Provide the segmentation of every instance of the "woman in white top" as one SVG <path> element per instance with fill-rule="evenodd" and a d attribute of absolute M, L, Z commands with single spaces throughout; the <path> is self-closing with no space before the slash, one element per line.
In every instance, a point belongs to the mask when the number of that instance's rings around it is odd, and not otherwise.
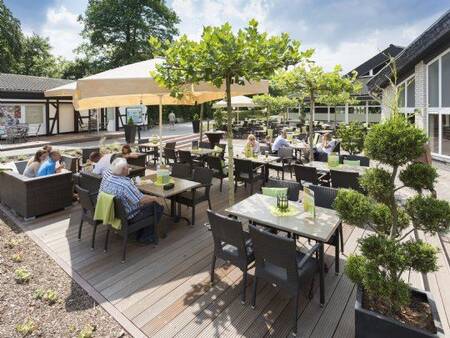
<path fill-rule="evenodd" d="M 23 175 L 27 177 L 32 178 L 37 176 L 37 173 L 42 163 L 47 160 L 48 156 L 48 155 L 47 151 L 42 150 L 38 150 L 35 155 L 32 161 L 28 164 L 23 173 Z"/>
<path fill-rule="evenodd" d="M 253 153 L 259 153 L 260 151 L 260 147 L 259 143 L 256 139 L 256 138 L 253 134 L 249 134 L 247 139 L 246 146 L 247 147 L 251 147 L 251 148 L 253 151 Z"/>

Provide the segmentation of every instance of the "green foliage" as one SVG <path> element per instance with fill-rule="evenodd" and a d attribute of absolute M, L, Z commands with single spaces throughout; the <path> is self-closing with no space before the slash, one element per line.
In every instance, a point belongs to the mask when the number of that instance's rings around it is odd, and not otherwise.
<path fill-rule="evenodd" d="M 44 296 L 45 292 L 45 291 L 39 288 L 35 290 L 33 294 L 33 299 L 40 300 L 42 300 Z"/>
<path fill-rule="evenodd" d="M 165 56 L 165 63 L 157 66 L 157 72 L 153 76 L 159 84 L 171 90 L 171 94 L 175 97 L 182 97 L 185 93 L 186 84 L 208 82 L 219 88 L 224 85 L 227 102 L 227 133 L 229 164 L 229 203 L 233 204 L 234 200 L 233 149 L 232 120 L 234 115 L 231 108 L 232 85 L 242 85 L 249 82 L 270 78 L 276 70 L 296 63 L 313 52 L 309 51 L 303 53 L 299 51 L 300 43 L 290 39 L 288 34 L 270 36 L 266 33 L 259 32 L 257 20 L 251 20 L 247 27 L 234 32 L 230 24 L 214 27 L 208 26 L 204 28 L 200 41 L 190 40 L 185 34 L 171 44 L 154 38 L 149 39 L 150 45 L 158 50 L 161 56 Z"/>
<path fill-rule="evenodd" d="M 130 116 L 127 122 L 127 124 L 131 126 L 134 125 L 134 122 L 132 118 Z"/>
<path fill-rule="evenodd" d="M 23 323 L 16 325 L 16 331 L 24 337 L 32 334 L 37 328 L 37 327 L 34 322 L 30 319 Z"/>
<path fill-rule="evenodd" d="M 417 158 L 422 154 L 424 145 L 427 141 L 427 137 L 424 132 L 408 122 L 404 115 L 394 114 L 384 122 L 374 125 L 366 136 L 364 148 L 368 156 L 372 159 L 393 166 L 402 166 Z"/>
<path fill-rule="evenodd" d="M 199 115 L 196 113 L 194 113 L 192 117 L 192 120 L 197 121 L 199 120 Z"/>
<path fill-rule="evenodd" d="M 5 248 L 9 249 L 13 249 L 14 248 L 21 243 L 21 240 L 19 239 L 12 238 L 10 239 L 4 244 Z"/>
<path fill-rule="evenodd" d="M 16 283 L 21 284 L 25 284 L 29 282 L 32 276 L 30 272 L 24 267 L 21 267 L 15 270 L 15 279 Z"/>
<path fill-rule="evenodd" d="M 410 163 L 405 169 L 401 171 L 399 177 L 405 186 L 409 187 L 415 190 L 420 193 L 425 189 L 430 191 L 434 191 L 434 185 L 437 179 L 438 175 L 436 169 L 430 165 L 422 163 Z"/>
<path fill-rule="evenodd" d="M 450 206 L 449 202 L 442 200 L 438 200 L 431 196 L 425 196 L 417 195 L 414 197 L 407 200 L 406 209 L 412 220 L 413 225 L 418 229 L 431 234 L 437 233 L 447 232 L 450 226 Z"/>
<path fill-rule="evenodd" d="M 224 111 L 217 109 L 214 113 L 213 115 L 214 119 L 214 123 L 216 128 L 221 128 L 224 124 Z"/>
<path fill-rule="evenodd" d="M 5 5 L 3 0 L 0 0 L 0 73 L 9 73 L 14 72 L 15 66 L 19 61 L 22 51 L 22 37 L 23 37 L 19 20 L 14 17 L 9 9 Z"/>
<path fill-rule="evenodd" d="M 45 291 L 41 289 L 36 289 L 34 293 L 33 294 L 33 298 L 38 300 L 42 300 L 46 302 L 50 305 L 51 305 L 55 304 L 58 300 L 59 298 L 57 292 L 50 289 L 46 291 Z"/>
<path fill-rule="evenodd" d="M 337 135 L 341 140 L 341 146 L 344 150 L 349 152 L 351 156 L 352 155 L 357 154 L 362 152 L 364 147 L 364 142 L 366 134 L 366 130 L 362 124 L 358 122 L 354 121 L 347 125 L 340 125 L 337 131 Z"/>
<path fill-rule="evenodd" d="M 384 169 L 380 168 L 370 168 L 361 176 L 359 182 L 362 188 L 367 191 L 369 196 L 381 203 L 390 203 L 392 196 L 392 192 L 394 188 L 394 184 L 391 179 L 392 174 Z"/>
<path fill-rule="evenodd" d="M 178 32 L 176 26 L 179 22 L 179 19 L 174 11 L 168 7 L 164 1 L 138 0 L 131 1 L 111 0 L 90 0 L 84 15 L 80 16 L 79 21 L 84 25 L 82 33 L 84 42 L 78 51 L 86 55 L 92 64 L 96 72 L 148 59 L 155 56 L 155 50 L 147 43 L 148 37 L 155 37 L 163 41 L 171 41 Z"/>
<path fill-rule="evenodd" d="M 92 338 L 94 335 L 95 330 L 96 332 L 96 327 L 91 325 L 86 325 L 79 333 L 77 336 L 77 338 Z"/>
<path fill-rule="evenodd" d="M 252 98 L 254 103 L 259 106 L 266 108 L 269 114 L 277 114 L 285 112 L 289 108 L 297 105 L 297 100 L 290 98 L 286 96 L 272 96 L 268 94 L 258 95 Z"/>
<path fill-rule="evenodd" d="M 382 203 L 374 203 L 370 212 L 370 220 L 372 224 L 376 224 L 376 228 L 379 233 L 388 236 L 390 235 L 390 232 L 393 226 L 394 218 L 391 211 L 387 205 Z M 397 234 L 408 227 L 410 223 L 410 219 L 408 215 L 404 210 L 401 209 L 397 211 L 399 213 L 397 221 Z"/>
<path fill-rule="evenodd" d="M 21 263 L 23 261 L 23 257 L 20 253 L 16 253 L 11 256 L 11 260 L 15 263 Z"/>
<path fill-rule="evenodd" d="M 356 191 L 349 189 L 339 189 L 338 193 L 333 205 L 334 209 L 338 212 L 339 217 L 345 222 L 359 226 L 363 226 L 369 221 L 370 217 L 371 205 L 371 201 L 367 197 L 360 193 Z"/>

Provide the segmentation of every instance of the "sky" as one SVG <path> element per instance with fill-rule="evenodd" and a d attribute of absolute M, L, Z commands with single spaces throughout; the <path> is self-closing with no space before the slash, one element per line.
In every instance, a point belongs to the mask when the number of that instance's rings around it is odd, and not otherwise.
<path fill-rule="evenodd" d="M 300 40 L 304 49 L 315 48 L 314 59 L 327 70 L 340 63 L 345 71 L 349 71 L 392 44 L 406 46 L 450 8 L 450 0 L 272 0 L 166 0 L 167 4 L 176 11 L 181 20 L 179 27 L 180 34 L 185 34 L 194 39 L 199 39 L 204 25 L 219 25 L 228 21 L 237 29 L 245 26 L 250 19 L 255 18 L 260 22 L 261 29 L 271 34 L 288 33 L 294 38 Z M 80 32 L 82 28 L 76 18 L 85 11 L 88 0 L 4 0 L 5 4 L 21 22 L 23 31 L 27 34 L 35 33 L 48 37 L 53 48 L 53 53 L 71 59 L 75 57 L 73 51 L 81 42 Z"/>

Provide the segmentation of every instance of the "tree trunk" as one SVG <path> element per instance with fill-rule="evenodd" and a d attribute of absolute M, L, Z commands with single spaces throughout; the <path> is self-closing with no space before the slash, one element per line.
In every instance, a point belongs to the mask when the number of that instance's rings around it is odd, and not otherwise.
<path fill-rule="evenodd" d="M 202 142 L 203 132 L 203 122 L 204 108 L 204 104 L 202 103 L 200 107 L 200 127 L 199 132 L 200 130 L 199 137 L 199 142 Z"/>
<path fill-rule="evenodd" d="M 310 94 L 310 110 L 309 129 L 309 134 L 310 132 L 309 139 L 310 148 L 309 159 L 311 161 L 315 160 L 314 159 L 313 147 L 314 147 L 313 143 L 314 139 L 314 123 L 313 118 L 315 107 L 314 97 L 314 93 L 312 91 Z"/>
<path fill-rule="evenodd" d="M 334 106 L 334 131 L 338 130 L 337 129 L 337 115 L 336 106 Z"/>
<path fill-rule="evenodd" d="M 269 122 L 270 110 L 269 105 L 266 109 L 266 125 L 268 131 L 269 128 Z"/>
<path fill-rule="evenodd" d="M 233 116 L 231 102 L 231 77 L 227 75 L 226 80 L 226 89 L 227 111 L 227 136 L 228 158 L 228 192 L 229 206 L 232 206 L 234 203 L 234 178 L 233 145 L 233 139 L 232 122 Z"/>
<path fill-rule="evenodd" d="M 395 191 L 391 191 L 391 205 L 392 221 L 392 225 L 390 233 L 390 238 L 394 240 L 397 236 L 398 226 L 398 212 L 397 203 L 395 197 Z M 391 177 L 391 181 L 393 185 L 394 187 L 395 185 L 395 179 L 397 174 L 398 168 L 398 166 L 393 166 L 393 171 Z"/>

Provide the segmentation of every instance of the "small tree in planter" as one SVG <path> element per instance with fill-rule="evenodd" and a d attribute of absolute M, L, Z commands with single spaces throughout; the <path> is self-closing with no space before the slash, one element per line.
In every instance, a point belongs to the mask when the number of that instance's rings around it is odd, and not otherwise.
<path fill-rule="evenodd" d="M 193 132 L 195 133 L 199 133 L 200 127 L 200 121 L 199 116 L 196 112 L 195 114 L 193 114 L 192 122 L 193 128 Z"/>
<path fill-rule="evenodd" d="M 364 147 L 364 142 L 366 134 L 366 128 L 359 122 L 354 121 L 347 125 L 340 125 L 337 131 L 337 135 L 341 140 L 341 147 L 351 155 L 355 155 L 361 153 Z"/>
<path fill-rule="evenodd" d="M 132 144 L 135 142 L 137 126 L 134 123 L 133 119 L 130 116 L 129 118 L 126 125 L 124 126 L 125 136 L 126 141 L 128 144 Z"/>
<path fill-rule="evenodd" d="M 356 307 L 355 324 L 357 337 L 378 337 L 384 334 L 397 337 L 411 336 L 418 337 L 435 336 L 430 332 L 413 326 L 419 324 L 425 327 L 427 323 L 411 323 L 408 319 L 408 314 L 425 311 L 428 294 L 410 288 L 402 278 L 402 274 L 411 270 L 423 273 L 437 271 L 437 249 L 422 240 L 413 239 L 414 229 L 430 234 L 447 231 L 450 223 L 450 206 L 448 202 L 439 200 L 422 192 L 432 189 L 437 176 L 436 170 L 430 165 L 413 162 L 421 154 L 427 138 L 423 131 L 410 124 L 400 113 L 395 112 L 388 120 L 375 126 L 368 132 L 365 142 L 365 151 L 370 158 L 381 163 L 380 167 L 368 169 L 360 180 L 360 184 L 367 192 L 367 196 L 352 190 L 340 189 L 335 202 L 335 208 L 343 221 L 359 226 L 368 226 L 374 233 L 360 240 L 360 253 L 350 256 L 347 262 L 346 273 L 352 281 L 358 284 L 359 288 Z M 395 193 L 406 186 L 419 192 L 406 200 L 402 206 Z M 402 185 L 396 186 L 395 180 L 398 173 Z M 431 315 L 437 320 L 437 312 L 433 314 L 433 304 L 431 304 Z"/>

